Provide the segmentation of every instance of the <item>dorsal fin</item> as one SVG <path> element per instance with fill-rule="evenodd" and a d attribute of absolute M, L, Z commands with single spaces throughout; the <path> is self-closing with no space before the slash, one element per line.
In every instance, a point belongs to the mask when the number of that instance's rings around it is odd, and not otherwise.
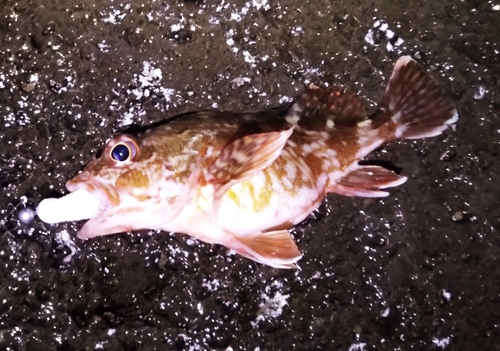
<path fill-rule="evenodd" d="M 299 126 L 311 130 L 324 130 L 326 124 L 328 127 L 338 126 L 342 126 L 346 127 L 355 126 L 360 122 L 368 118 L 362 101 L 358 96 L 339 87 L 321 88 L 314 85 L 310 85 L 307 90 L 298 96 L 293 110 L 300 113 Z"/>

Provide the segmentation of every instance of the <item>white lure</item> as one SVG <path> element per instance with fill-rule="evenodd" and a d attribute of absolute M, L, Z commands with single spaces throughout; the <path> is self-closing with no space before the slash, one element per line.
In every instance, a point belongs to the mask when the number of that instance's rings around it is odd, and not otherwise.
<path fill-rule="evenodd" d="M 78 190 L 60 198 L 48 198 L 41 201 L 36 210 L 38 216 L 43 222 L 52 224 L 70 221 L 77 221 L 91 218 L 98 213 L 100 203 L 94 195 L 84 190 Z"/>

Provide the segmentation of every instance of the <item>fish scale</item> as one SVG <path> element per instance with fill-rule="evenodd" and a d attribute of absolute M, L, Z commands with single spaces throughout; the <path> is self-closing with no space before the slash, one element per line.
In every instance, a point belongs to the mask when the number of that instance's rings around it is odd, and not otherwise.
<path fill-rule="evenodd" d="M 401 185 L 407 178 L 379 165 L 360 165 L 359 161 L 376 148 L 398 138 L 409 139 L 431 137 L 439 134 L 458 120 L 458 115 L 434 80 L 409 57 L 405 55 L 397 61 L 378 109 L 371 117 L 367 115 L 362 101 L 356 95 L 337 87 L 326 88 L 310 85 L 292 104 L 274 110 L 251 113 L 238 113 L 219 111 L 204 111 L 175 117 L 138 135 L 118 135 L 109 141 L 100 157 L 93 160 L 67 184 L 68 191 L 85 191 L 93 195 L 100 206 L 77 234 L 81 239 L 140 229 L 156 229 L 187 234 L 205 242 L 223 245 L 254 261 L 279 268 L 293 268 L 302 255 L 288 230 L 303 220 L 318 207 L 325 194 L 334 193 L 350 196 L 377 197 L 388 196 L 387 188 Z M 51 208 L 41 206 L 45 214 Z"/>

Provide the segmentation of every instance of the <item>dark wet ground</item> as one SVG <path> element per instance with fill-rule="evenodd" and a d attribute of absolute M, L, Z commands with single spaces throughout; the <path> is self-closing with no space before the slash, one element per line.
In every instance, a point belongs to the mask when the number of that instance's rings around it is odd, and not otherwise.
<path fill-rule="evenodd" d="M 499 167 L 497 162 L 500 140 L 500 66 L 499 62 L 500 4 L 494 1 L 315 1 L 298 5 L 291 1 L 189 1 L 173 3 L 154 1 L 4 1 L 0 3 L 0 179 L 3 187 L 0 196 L 0 349 L 5 350 L 369 350 L 500 350 L 500 308 Z M 26 198 L 30 206 L 45 198 L 65 193 L 64 183 L 81 169 L 111 134 L 128 123 L 149 124 L 186 111 L 208 108 L 253 111 L 288 103 L 309 82 L 339 84 L 358 92 L 373 109 L 395 60 L 404 53 L 414 56 L 440 82 L 460 113 L 458 126 L 433 139 L 395 142 L 369 156 L 396 164 L 410 179 L 387 198 L 371 200 L 330 195 L 316 216 L 294 230 L 303 254 L 299 270 L 283 272 L 230 254 L 225 248 L 201 244 L 181 235 L 137 233 L 104 237 L 84 242 L 74 237 L 80 224 L 45 225 L 38 220 L 27 226 L 19 225 L 14 207 Z"/>

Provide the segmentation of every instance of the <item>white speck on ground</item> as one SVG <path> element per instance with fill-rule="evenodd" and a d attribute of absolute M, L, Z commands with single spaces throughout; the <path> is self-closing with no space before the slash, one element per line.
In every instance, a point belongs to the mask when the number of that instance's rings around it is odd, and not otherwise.
<path fill-rule="evenodd" d="M 104 41 L 106 40 L 103 40 L 99 43 L 97 43 L 98 48 L 104 53 L 108 52 L 111 46 Z"/>
<path fill-rule="evenodd" d="M 474 95 L 474 99 L 479 100 L 483 99 L 485 96 L 487 92 L 484 86 L 479 86 L 478 90 Z"/>
<path fill-rule="evenodd" d="M 381 314 L 381 316 L 385 318 L 386 317 L 389 315 L 390 311 L 389 307 L 388 309 L 387 307 Z"/>
<path fill-rule="evenodd" d="M 247 51 L 243 51 L 244 60 L 248 63 L 252 63 L 251 64 L 255 63 L 255 58 Z"/>
<path fill-rule="evenodd" d="M 20 281 L 24 281 L 28 282 L 30 277 L 30 273 L 27 269 L 23 268 L 19 269 L 14 269 L 10 274 L 10 276 L 20 282 Z"/>
<path fill-rule="evenodd" d="M 271 291 L 282 288 L 282 283 L 278 281 L 274 281 L 270 286 L 266 286 L 265 291 L 261 295 L 262 301 L 259 306 L 260 308 L 259 314 L 258 314 L 256 319 L 251 323 L 254 328 L 257 328 L 259 324 L 267 319 L 278 318 L 282 314 L 284 305 L 287 305 L 287 301 L 290 295 L 286 294 L 282 294 L 280 291 L 276 291 L 273 295 Z"/>
<path fill-rule="evenodd" d="M 364 38 L 366 42 L 373 46 L 375 46 L 374 37 L 373 38 L 374 33 L 372 29 L 369 29 L 367 33 Z"/>
<path fill-rule="evenodd" d="M 434 337 L 432 340 L 433 343 L 440 348 L 443 349 L 449 345 L 450 341 L 450 337 L 446 337 L 441 339 Z"/>
<path fill-rule="evenodd" d="M 268 0 L 252 0 L 252 4 L 255 8 L 259 9 L 263 8 L 265 10 L 269 10 L 270 8 L 269 3 L 268 5 Z"/>
<path fill-rule="evenodd" d="M 107 17 L 103 17 L 103 22 L 107 23 L 116 24 L 123 20 L 125 18 L 126 14 L 121 12 L 120 10 L 114 9 L 110 11 L 109 12 Z M 101 12 L 102 17 L 103 16 L 106 14 L 103 10 L 103 12 Z"/>
<path fill-rule="evenodd" d="M 366 343 L 355 343 L 350 346 L 348 350 L 351 351 L 364 351 L 366 346 Z"/>
<path fill-rule="evenodd" d="M 291 29 L 291 34 L 294 36 L 299 36 L 302 32 L 303 31 L 302 27 L 298 26 Z"/>
<path fill-rule="evenodd" d="M 451 293 L 444 289 L 442 289 L 442 295 L 448 302 L 451 298 Z"/>
<path fill-rule="evenodd" d="M 231 85 L 233 89 L 243 86 L 246 83 L 250 83 L 251 81 L 251 79 L 247 77 L 236 77 L 238 78 L 234 78 L 231 82 Z"/>

